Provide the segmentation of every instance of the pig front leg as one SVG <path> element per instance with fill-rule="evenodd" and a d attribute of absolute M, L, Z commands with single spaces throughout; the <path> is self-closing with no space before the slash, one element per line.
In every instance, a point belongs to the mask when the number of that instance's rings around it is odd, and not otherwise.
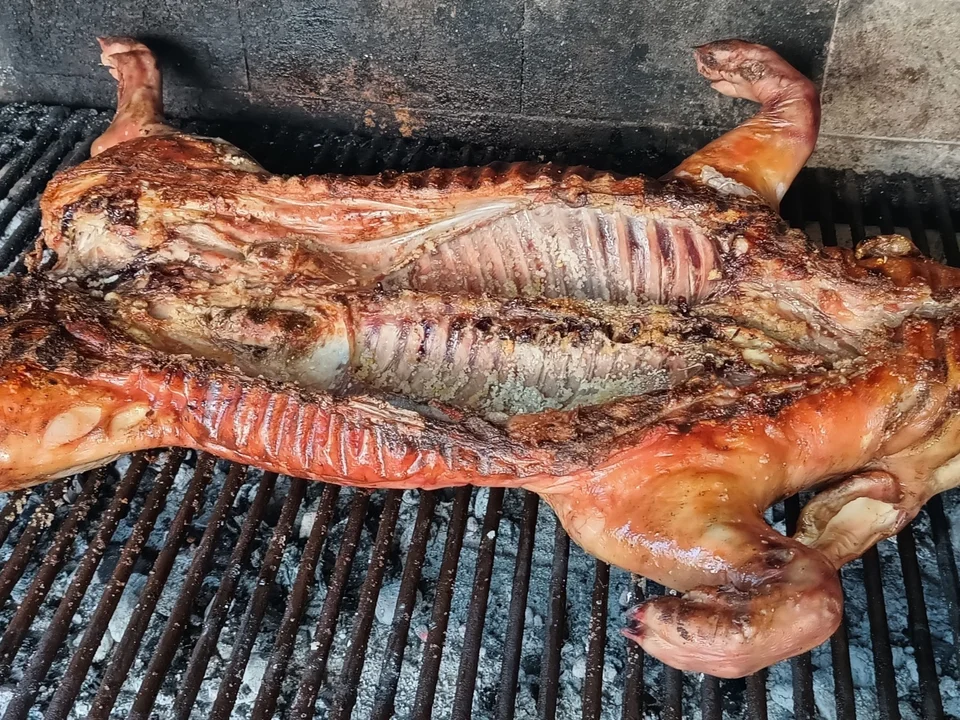
<path fill-rule="evenodd" d="M 690 471 L 634 486 L 632 490 L 589 485 L 544 494 L 572 538 L 592 554 L 635 573 L 642 574 L 683 594 L 650 599 L 627 612 L 625 635 L 640 644 L 644 650 L 674 668 L 732 678 L 744 676 L 776 662 L 811 649 L 829 638 L 842 619 L 842 593 L 837 572 L 826 555 L 774 531 L 763 520 L 754 499 L 742 491 L 743 479 L 722 473 Z"/>
<path fill-rule="evenodd" d="M 805 506 L 798 521 L 798 529 L 793 538 L 806 546 L 819 550 L 838 568 L 861 555 L 877 542 L 893 535 L 914 517 L 919 507 L 905 507 L 902 489 L 896 478 L 884 471 L 870 471 L 856 474 L 820 493 Z"/>
<path fill-rule="evenodd" d="M 960 486 L 960 418 L 955 414 L 949 415 L 942 423 L 932 426 L 922 413 L 910 416 L 899 433 L 895 434 L 888 443 L 901 444 L 904 437 L 912 441 L 910 445 L 876 461 L 876 469 L 856 473 L 819 493 L 803 508 L 794 539 L 823 553 L 837 568 L 858 557 L 879 541 L 893 536 L 913 520 L 927 501 L 936 494 Z"/>

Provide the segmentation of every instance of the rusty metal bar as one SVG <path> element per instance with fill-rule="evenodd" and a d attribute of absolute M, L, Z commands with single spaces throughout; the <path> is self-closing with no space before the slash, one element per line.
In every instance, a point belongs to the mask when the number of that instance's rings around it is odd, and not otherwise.
<path fill-rule="evenodd" d="M 796 720 L 813 720 L 815 713 L 815 703 L 813 685 L 812 660 L 810 653 L 806 652 L 791 659 L 794 702 L 794 712 Z M 796 533 L 798 520 L 800 512 L 800 498 L 795 495 L 784 500 L 784 507 L 787 535 L 792 536 Z M 857 221 L 851 220 L 851 227 L 856 221 L 862 229 L 862 220 Z"/>
<path fill-rule="evenodd" d="M 205 672 L 226 618 L 244 564 L 248 559 L 254 537 L 274 490 L 277 474 L 267 473 L 261 478 L 255 499 L 247 514 L 226 567 L 222 574 L 218 590 L 210 604 L 210 610 L 205 618 L 200 636 L 195 645 L 180 683 L 180 689 L 174 701 L 172 716 L 181 720 L 189 718 Z"/>
<path fill-rule="evenodd" d="M 867 551 L 862 558 L 864 573 L 864 580 L 867 596 L 867 610 L 870 626 L 874 663 L 878 710 L 882 720 L 900 720 L 900 714 L 888 622 L 883 594 L 879 555 L 875 547 Z"/>
<path fill-rule="evenodd" d="M 92 617 L 78 649 L 74 655 L 45 713 L 45 720 L 61 720 L 67 717 L 93 661 L 94 656 L 124 591 L 135 564 L 147 542 L 155 524 L 156 515 L 151 514 L 143 525 L 134 529 L 110 580 Z M 187 520 L 193 513 L 193 508 L 206 482 L 200 473 L 193 478 L 170 530 L 180 534 Z M 186 454 L 184 450 L 173 450 L 161 472 L 162 479 L 158 478 L 156 485 L 167 489 L 162 491 L 164 500 Z M 159 572 L 164 575 L 154 586 L 155 593 L 165 579 L 164 567 L 172 564 L 176 547 L 162 560 L 158 558 Z M 123 654 L 125 647 L 121 641 L 118 645 L 118 652 Z M 164 503 L 157 502 L 158 514 Z M 126 632 L 123 639 L 128 640 Z M 141 602 L 145 599 L 141 593 Z"/>
<path fill-rule="evenodd" d="M 401 490 L 391 490 L 387 494 L 366 576 L 362 585 L 347 654 L 337 684 L 337 690 L 329 715 L 330 720 L 345 720 L 350 717 L 355 705 L 359 681 L 366 657 L 366 650 L 374 617 L 377 599 L 382 583 L 387 559 L 399 514 L 401 499 Z"/>
<path fill-rule="evenodd" d="M 437 492 L 422 492 L 420 496 L 418 511 L 401 579 L 393 621 L 381 669 L 379 681 L 370 716 L 371 720 L 387 720 L 395 715 L 394 702 L 417 593 L 417 589 L 422 573 L 431 526 L 431 520 L 437 501 Z"/>
<path fill-rule="evenodd" d="M 722 709 L 722 704 L 721 687 L 719 678 L 705 674 L 701 683 L 701 716 L 702 720 L 721 720 L 723 714 Z"/>
<path fill-rule="evenodd" d="M 67 554 L 74 545 L 81 523 L 85 521 L 96 503 L 105 478 L 105 470 L 100 468 L 89 472 L 81 494 L 76 500 L 68 516 L 57 532 L 51 547 L 44 555 L 40 565 L 0 641 L 0 675 L 4 674 L 11 659 L 18 649 L 32 622 L 35 618 L 66 558 Z"/>
<path fill-rule="evenodd" d="M 110 582 L 90 620 L 80 646 L 75 652 L 62 679 L 61 687 L 71 693 L 83 680 L 90 663 L 136 559 L 139 555 L 162 508 L 184 455 L 184 451 L 173 451 L 168 456 L 154 483 L 131 535 L 124 547 Z M 31 657 L 2 720 L 24 720 L 36 699 L 40 686 L 68 632 L 75 608 L 83 595 L 82 590 L 78 593 L 69 592 L 60 605 L 38 646 Z M 94 554 L 85 574 L 80 579 L 84 590 L 104 552 Z M 78 587 L 76 575 L 70 591 Z"/>
<path fill-rule="evenodd" d="M 538 699 L 538 716 L 540 720 L 552 720 L 556 717 L 559 688 L 560 662 L 565 630 L 566 616 L 566 591 L 569 556 L 569 538 L 558 519 L 556 523 L 553 562 L 551 578 L 549 614 L 546 625 L 542 660 L 541 665 L 540 692 Z"/>
<path fill-rule="evenodd" d="M 225 670 L 211 714 L 213 720 L 225 720 L 230 716 L 252 648 L 269 601 L 269 594 L 281 562 L 296 517 L 306 490 L 306 480 L 292 479 L 281 512 L 262 563 L 256 587 L 248 603 L 244 617 L 235 639 L 229 662 Z"/>
<path fill-rule="evenodd" d="M 316 699 L 326 668 L 329 650 L 333 640 L 340 604 L 362 530 L 370 495 L 367 491 L 360 490 L 355 496 L 324 602 L 313 636 L 314 648 L 306 659 L 297 693 L 291 706 L 290 717 L 306 720 L 314 716 Z"/>
<path fill-rule="evenodd" d="M 534 493 L 525 491 L 521 530 L 517 552 L 501 667 L 500 682 L 497 700 L 496 716 L 498 720 L 510 720 L 514 715 L 517 684 L 522 648 L 522 643 L 536 527 L 540 504 L 539 497 Z"/>
<path fill-rule="evenodd" d="M 599 720 L 602 708 L 602 686 L 606 637 L 607 610 L 609 590 L 610 567 L 607 563 L 597 560 L 595 564 L 595 578 L 591 603 L 591 613 L 588 634 L 588 647 L 586 661 L 586 673 L 584 678 L 582 696 L 582 720 Z"/>
<path fill-rule="evenodd" d="M 186 630 L 192 606 L 203 580 L 210 573 L 214 548 L 226 521 L 230 509 L 244 478 L 244 467 L 234 464 L 230 468 L 195 554 L 181 590 L 139 687 L 128 718 L 146 720 L 156 700 L 181 638 Z"/>
<path fill-rule="evenodd" d="M 502 514 L 503 488 L 490 488 L 477 556 L 476 570 L 472 590 L 472 596 L 466 623 L 466 627 L 451 717 L 456 720 L 472 716 L 472 704 L 477 676 L 477 667 L 488 600 L 495 551 Z"/>
<path fill-rule="evenodd" d="M 10 557 L 0 571 L 0 607 L 7 601 L 13 588 L 20 579 L 31 559 L 35 559 L 33 552 L 44 533 L 53 523 L 56 511 L 64 502 L 64 496 L 70 480 L 60 480 L 50 485 L 42 501 L 34 510 Z"/>
<path fill-rule="evenodd" d="M 316 567 L 334 512 L 340 488 L 335 485 L 329 484 L 324 486 L 309 537 L 302 554 L 297 576 L 275 639 L 273 650 L 252 711 L 252 720 L 267 719 L 274 716 L 277 700 L 290 658 L 293 652 L 296 634 L 308 601 L 310 591 L 316 580 Z"/>
<path fill-rule="evenodd" d="M 644 694 L 644 652 L 638 644 L 630 639 L 624 638 L 627 648 L 627 658 L 623 699 L 622 720 L 640 720 L 645 709 Z M 638 604 L 644 600 L 642 581 L 639 576 L 633 575 L 631 583 L 631 597 L 634 604 Z"/>
<path fill-rule="evenodd" d="M 83 556 L 48 628 L 41 640 L 41 645 L 55 653 L 59 642 L 65 638 L 75 610 L 83 596 L 112 536 L 129 509 L 130 500 L 135 493 L 147 464 L 144 455 L 136 455 L 130 465 L 114 495 L 113 499 L 103 515 L 97 532 Z M 25 610 L 23 615 L 15 615 L 0 641 L 0 676 L 9 672 L 11 663 L 28 631 L 32 618 L 27 614 L 36 612 L 39 608 Z"/>
<path fill-rule="evenodd" d="M 944 717 L 944 713 L 940 691 L 935 659 L 931 642 L 930 631 L 913 529 L 912 523 L 906 527 L 897 537 L 897 545 L 902 567 L 904 584 L 908 607 L 908 626 L 918 672 L 923 715 L 927 720 L 937 720 Z"/>
<path fill-rule="evenodd" d="M 746 713 L 746 717 L 750 720 L 766 720 L 768 716 L 766 682 L 767 670 L 762 670 L 747 677 L 745 681 Z"/>
<path fill-rule="evenodd" d="M 419 680 L 410 720 L 426 720 L 432 716 L 439 671 L 449 618 L 449 610 L 452 599 L 467 518 L 471 491 L 469 487 L 462 487 L 456 491 L 445 543 L 444 553 L 437 582 L 432 617 L 423 651 Z"/>
<path fill-rule="evenodd" d="M 8 497 L 7 502 L 0 511 L 0 546 L 5 542 L 11 530 L 28 505 L 31 490 L 27 489 L 22 489 L 10 493 Z"/>

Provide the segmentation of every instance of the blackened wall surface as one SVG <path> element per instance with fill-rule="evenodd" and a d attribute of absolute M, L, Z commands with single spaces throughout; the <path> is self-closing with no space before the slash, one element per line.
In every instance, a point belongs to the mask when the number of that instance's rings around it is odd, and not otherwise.
<path fill-rule="evenodd" d="M 616 152 L 664 143 L 677 147 L 713 136 L 750 113 L 750 106 L 717 95 L 696 75 L 690 47 L 714 39 L 740 37 L 768 44 L 825 87 L 826 163 L 874 165 L 878 158 L 935 150 L 941 165 L 924 169 L 950 175 L 960 138 L 956 109 L 960 82 L 937 71 L 936 63 L 959 56 L 950 39 L 960 30 L 960 8 L 954 0 L 717 0 L 349 0 L 340 2 L 299 0 L 101 0 L 95 3 L 60 0 L 5 0 L 0 6 L 0 100 L 27 100 L 108 107 L 114 102 L 114 83 L 98 64 L 97 35 L 135 35 L 159 53 L 165 71 L 167 111 L 178 116 L 264 118 L 378 132 L 412 134 L 533 147 Z M 893 85 L 899 102 L 911 105 L 911 123 L 897 125 L 898 152 L 866 148 L 870 142 L 891 142 L 891 114 L 877 93 Z M 863 78 L 865 56 L 877 67 Z"/>

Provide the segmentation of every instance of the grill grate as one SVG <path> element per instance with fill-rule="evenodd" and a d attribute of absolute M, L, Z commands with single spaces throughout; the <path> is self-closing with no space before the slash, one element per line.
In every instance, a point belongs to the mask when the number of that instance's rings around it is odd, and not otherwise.
<path fill-rule="evenodd" d="M 303 482 L 231 465 L 209 456 L 177 450 L 125 458 L 107 468 L 4 497 L 0 513 L 0 706 L 3 718 L 291 717 L 608 718 L 940 718 L 960 715 L 960 585 L 952 536 L 960 532 L 960 505 L 954 492 L 935 498 L 895 543 L 887 541 L 841 571 L 848 603 L 843 624 L 828 645 L 739 682 L 685 675 L 664 667 L 618 635 L 622 610 L 639 599 L 665 590 L 592 559 L 571 543 L 536 496 L 522 491 L 369 492 Z M 824 244 L 851 246 L 869 233 L 901 231 L 936 258 L 959 263 L 960 187 L 944 180 L 805 171 L 784 203 L 787 220 Z M 109 118 L 96 111 L 10 104 L 0 111 L 0 267 L 16 271 L 39 226 L 38 195 L 54 170 L 82 160 Z M 538 157 L 521 150 L 239 126 L 187 125 L 189 131 L 225 136 L 279 172 L 368 172 Z M 665 169 L 643 157 L 580 157 L 559 151 L 551 158 L 625 171 Z M 771 511 L 770 520 L 789 532 L 794 527 L 802 502 L 794 497 Z"/>

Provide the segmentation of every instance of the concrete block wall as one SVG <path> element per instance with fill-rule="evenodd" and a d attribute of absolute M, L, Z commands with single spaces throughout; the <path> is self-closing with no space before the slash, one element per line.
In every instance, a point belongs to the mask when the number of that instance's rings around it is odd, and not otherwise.
<path fill-rule="evenodd" d="M 551 149 L 610 152 L 667 146 L 680 153 L 718 134 L 752 112 L 751 105 L 717 96 L 696 73 L 689 48 L 712 39 L 740 37 L 771 45 L 822 86 L 824 110 L 823 134 L 813 165 L 960 177 L 960 0 L 432 0 L 97 0 L 6 0 L 0 4 L 0 101 L 25 100 L 102 107 L 113 106 L 115 85 L 98 63 L 97 34 L 131 34 L 148 42 L 163 59 L 167 111 L 176 116 L 268 120 Z"/>

